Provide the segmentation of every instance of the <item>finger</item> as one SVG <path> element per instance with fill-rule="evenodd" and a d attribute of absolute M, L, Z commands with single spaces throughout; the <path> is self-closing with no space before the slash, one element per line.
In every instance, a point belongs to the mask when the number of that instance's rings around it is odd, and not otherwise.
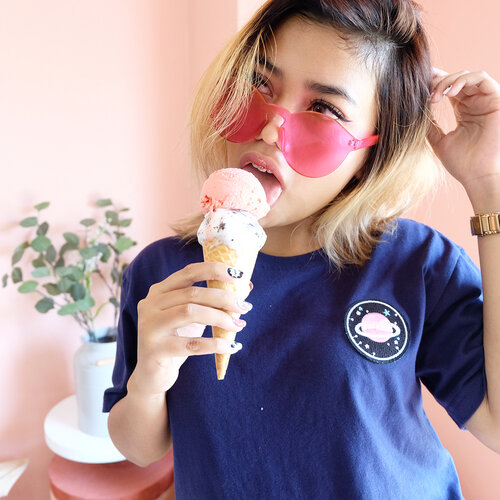
<path fill-rule="evenodd" d="M 158 326 L 158 330 L 170 332 L 174 332 L 180 328 L 186 327 L 192 323 L 197 323 L 214 326 L 228 331 L 235 332 L 241 331 L 246 325 L 245 321 L 236 316 L 233 316 L 221 310 L 196 304 L 189 303 L 171 308 L 158 315 L 156 322 Z"/>
<path fill-rule="evenodd" d="M 471 72 L 465 71 L 457 73 L 449 74 L 443 78 L 435 85 L 431 95 L 431 102 L 435 103 L 440 101 L 443 95 L 446 95 L 451 89 L 454 82 L 461 76 Z"/>
<path fill-rule="evenodd" d="M 437 83 L 442 79 L 448 75 L 449 75 L 449 73 L 439 68 L 433 67 L 432 70 L 432 88 L 434 88 Z"/>
<path fill-rule="evenodd" d="M 452 86 L 447 94 L 449 98 L 454 97 L 459 98 L 474 95 L 480 92 L 486 95 L 495 93 L 499 93 L 499 84 L 485 72 L 476 72 L 465 74 L 459 77 L 453 82 Z M 459 96 L 460 92 L 463 95 Z"/>
<path fill-rule="evenodd" d="M 164 354 L 170 357 L 185 357 L 193 355 L 220 354 L 233 354 L 241 350 L 242 344 L 228 339 L 218 338 L 208 338 L 204 337 L 196 338 L 172 337 L 167 337 L 164 342 L 161 349 Z"/>
<path fill-rule="evenodd" d="M 191 303 L 207 306 L 237 313 L 244 314 L 248 312 L 252 309 L 252 305 L 241 298 L 237 293 L 227 290 L 212 288 L 208 288 L 196 286 L 192 286 L 159 295 L 157 299 L 157 307 L 161 310 L 165 310 L 180 305 Z"/>
<path fill-rule="evenodd" d="M 174 332 L 176 336 L 193 338 L 194 337 L 201 337 L 203 334 L 206 326 L 198 323 L 192 323 L 186 326 L 178 328 Z"/>
<path fill-rule="evenodd" d="M 200 281 L 215 280 L 226 282 L 237 281 L 243 278 L 244 274 L 241 270 L 235 269 L 225 264 L 218 262 L 201 262 L 190 264 L 184 268 L 174 273 L 161 282 L 152 286 L 157 286 L 159 292 L 162 293 L 169 291 L 188 287 Z"/>

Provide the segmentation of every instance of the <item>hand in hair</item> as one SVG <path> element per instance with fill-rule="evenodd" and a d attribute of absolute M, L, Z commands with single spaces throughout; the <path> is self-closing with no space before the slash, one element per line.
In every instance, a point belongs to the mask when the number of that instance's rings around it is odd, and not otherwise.
<path fill-rule="evenodd" d="M 445 133 L 434 119 L 428 134 L 428 139 L 435 153 L 445 167 L 465 188 L 474 205 L 475 199 L 500 193 L 500 84 L 484 71 L 478 72 L 465 71 L 449 74 L 434 67 L 432 103 L 437 103 L 445 96 L 449 99 L 454 111 L 457 123 L 455 130 Z"/>

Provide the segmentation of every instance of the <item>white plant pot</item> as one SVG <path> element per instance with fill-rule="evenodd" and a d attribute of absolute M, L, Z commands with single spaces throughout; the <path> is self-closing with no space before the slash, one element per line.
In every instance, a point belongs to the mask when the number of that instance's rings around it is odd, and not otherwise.
<path fill-rule="evenodd" d="M 99 437 L 109 437 L 107 426 L 108 414 L 102 412 L 103 398 L 104 391 L 112 385 L 112 374 L 116 352 L 116 341 L 106 342 L 91 342 L 87 333 L 82 339 L 83 343 L 74 355 L 74 365 L 75 387 L 77 403 L 78 423 L 79 429 L 88 434 Z M 109 328 L 100 328 L 93 331 L 98 339 L 105 335 Z"/>

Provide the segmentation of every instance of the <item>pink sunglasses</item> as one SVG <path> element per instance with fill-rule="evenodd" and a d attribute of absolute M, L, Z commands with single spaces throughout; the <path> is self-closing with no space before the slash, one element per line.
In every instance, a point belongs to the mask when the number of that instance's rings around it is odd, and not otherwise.
<path fill-rule="evenodd" d="M 280 148 L 287 162 L 295 171 L 304 176 L 314 178 L 326 176 L 338 168 L 350 152 L 371 146 L 378 142 L 379 135 L 373 135 L 359 140 L 353 136 L 336 120 L 321 113 L 310 111 L 304 111 L 293 113 L 282 107 L 267 102 L 264 96 L 255 88 L 240 127 L 236 130 L 232 127 L 223 131 L 222 136 L 231 142 L 240 143 L 248 142 L 258 136 L 273 115 L 278 114 L 285 120 L 279 128 L 279 142 Z"/>

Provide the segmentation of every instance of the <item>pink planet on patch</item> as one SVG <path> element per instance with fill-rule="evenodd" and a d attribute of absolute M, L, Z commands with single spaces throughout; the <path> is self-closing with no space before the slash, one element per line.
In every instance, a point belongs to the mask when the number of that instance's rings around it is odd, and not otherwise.
<path fill-rule="evenodd" d="M 387 317 L 379 313 L 367 313 L 362 319 L 360 323 L 356 325 L 355 332 L 360 335 L 367 337 L 376 342 L 381 343 L 385 342 L 391 338 L 400 335 L 400 328 L 395 323 L 391 323 Z"/>

